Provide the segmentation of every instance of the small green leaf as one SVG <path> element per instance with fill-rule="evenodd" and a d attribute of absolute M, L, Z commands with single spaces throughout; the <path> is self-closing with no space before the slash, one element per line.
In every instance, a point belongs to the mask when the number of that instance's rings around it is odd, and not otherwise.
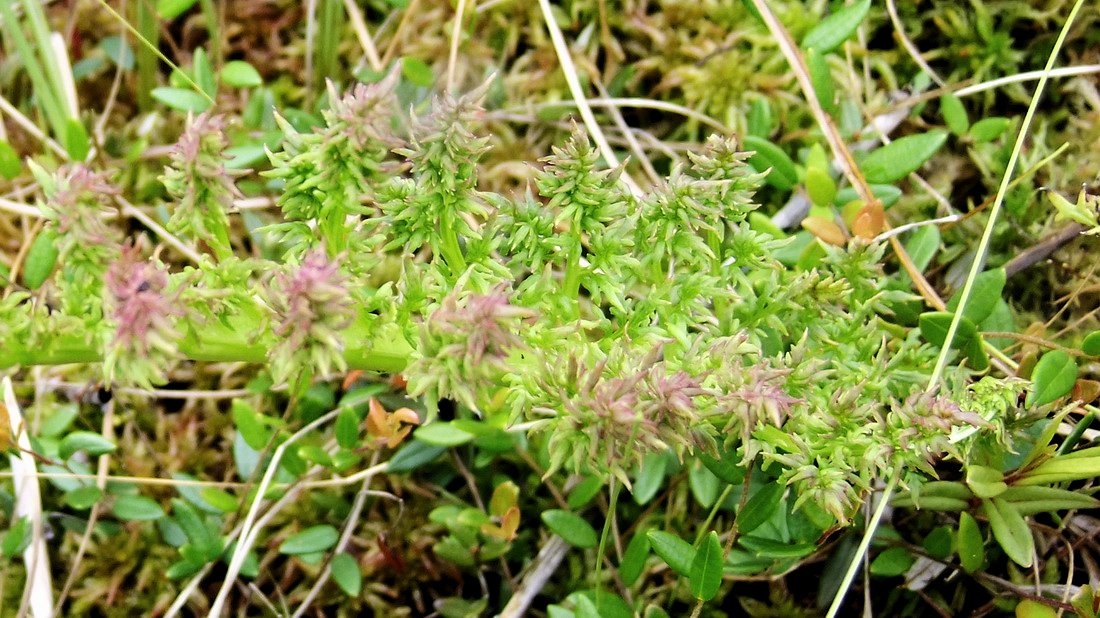
<path fill-rule="evenodd" d="M 189 577 L 199 572 L 205 564 L 201 562 L 194 562 L 184 559 L 171 564 L 165 571 L 165 576 L 170 580 L 175 580 Z"/>
<path fill-rule="evenodd" d="M 793 160 L 782 149 L 765 139 L 749 135 L 743 138 L 743 146 L 748 150 L 755 151 L 755 154 L 747 160 L 756 171 L 763 172 L 771 168 L 770 172 L 765 179 L 767 183 L 781 190 L 791 190 L 798 182 L 798 170 Z"/>
<path fill-rule="evenodd" d="M 1017 604 L 1014 614 L 1016 618 L 1056 618 L 1061 614 L 1056 609 L 1046 604 L 1030 599 L 1024 599 Z"/>
<path fill-rule="evenodd" d="M 690 591 L 698 599 L 705 601 L 712 599 L 717 593 L 722 580 L 722 548 L 716 532 L 712 530 L 705 536 L 696 550 L 690 568 Z"/>
<path fill-rule="evenodd" d="M 204 92 L 212 98 L 216 95 L 217 89 L 217 81 L 210 61 L 205 49 L 200 47 L 195 50 L 192 60 L 193 68 L 193 73 L 195 81 Z"/>
<path fill-rule="evenodd" d="M 926 312 L 920 315 L 919 325 L 922 336 L 929 342 L 939 347 L 943 347 L 953 316 L 951 312 Z M 968 343 L 978 338 L 979 334 L 975 325 L 964 316 L 960 321 L 951 346 L 958 349 L 964 348 Z"/>
<path fill-rule="evenodd" d="M 32 539 L 32 526 L 28 517 L 24 516 L 17 519 L 5 533 L 0 541 L 0 554 L 5 558 L 12 558 L 16 556 L 29 546 Z"/>
<path fill-rule="evenodd" d="M 976 122 L 969 128 L 968 135 L 977 143 L 983 143 L 993 141 L 1002 135 L 1007 129 L 1011 122 L 1009 118 L 1001 117 L 989 117 Z"/>
<path fill-rule="evenodd" d="M 0 175 L 9 180 L 13 179 L 20 174 L 22 165 L 19 156 L 9 142 L 5 140 L 0 140 Z"/>
<path fill-rule="evenodd" d="M 236 511 L 240 505 L 239 500 L 232 494 L 226 491 L 216 487 L 205 487 L 200 493 L 202 499 L 212 506 L 223 512 L 227 513 Z"/>
<path fill-rule="evenodd" d="M 836 195 L 837 191 L 836 183 L 826 170 L 817 167 L 808 169 L 805 175 L 805 186 L 812 203 L 817 206 L 826 207 L 831 206 Z"/>
<path fill-rule="evenodd" d="M 234 60 L 226 63 L 221 70 L 220 75 L 222 80 L 229 86 L 235 88 L 247 88 L 259 86 L 263 84 L 263 80 L 259 73 L 252 65 L 245 61 L 239 60 Z"/>
<path fill-rule="evenodd" d="M 770 519 L 783 503 L 782 499 L 786 486 L 776 480 L 762 487 L 748 499 L 743 509 L 737 513 L 736 519 L 739 532 L 744 533 L 749 533 L 762 525 Z"/>
<path fill-rule="evenodd" d="M 905 574 L 914 563 L 915 559 L 909 551 L 902 547 L 891 547 L 880 553 L 872 562 L 870 566 L 870 572 L 874 575 L 885 577 L 894 577 Z"/>
<path fill-rule="evenodd" d="M 922 546 L 931 556 L 940 560 L 948 560 L 951 556 L 954 546 L 954 536 L 950 527 L 943 525 L 935 528 L 926 536 L 922 542 Z"/>
<path fill-rule="evenodd" d="M 603 479 L 598 476 L 590 476 L 585 478 L 572 489 L 567 498 L 567 504 L 572 510 L 577 510 L 584 506 L 593 498 L 597 495 L 603 486 Z"/>
<path fill-rule="evenodd" d="M 180 111 L 198 113 L 206 111 L 212 105 L 205 97 L 191 89 L 170 87 L 158 87 L 151 91 L 152 97 L 171 108 Z"/>
<path fill-rule="evenodd" d="M 332 525 L 316 525 L 302 531 L 285 540 L 279 547 L 279 553 L 293 555 L 310 554 L 327 550 L 335 545 L 340 537 L 338 531 Z"/>
<path fill-rule="evenodd" d="M 679 537 L 670 533 L 658 530 L 650 530 L 646 535 L 655 554 L 664 560 L 673 571 L 685 577 L 690 576 L 691 567 L 696 552 L 691 545 Z"/>
<path fill-rule="evenodd" d="M 632 484 L 630 490 L 635 502 L 640 505 L 645 505 L 654 497 L 665 479 L 667 461 L 662 453 L 650 453 L 645 456 Z"/>
<path fill-rule="evenodd" d="M 629 587 L 633 585 L 641 575 L 644 569 L 646 561 L 650 553 L 650 542 L 646 532 L 637 532 L 628 544 L 622 558 L 619 568 L 619 574 L 625 585 Z"/>
<path fill-rule="evenodd" d="M 340 447 L 346 449 L 352 449 L 358 447 L 360 440 L 359 419 L 358 415 L 354 409 L 350 407 L 345 407 L 339 413 L 334 424 L 334 431 L 337 442 Z"/>
<path fill-rule="evenodd" d="M 59 254 L 56 244 L 57 233 L 52 229 L 47 229 L 39 233 L 32 244 L 27 254 L 22 275 L 23 281 L 26 287 L 31 290 L 37 290 L 49 277 L 53 273 Z"/>
<path fill-rule="evenodd" d="M 899 201 L 903 193 L 898 187 L 890 184 L 870 184 L 871 194 L 876 198 L 881 201 L 884 208 L 889 208 Z M 833 202 L 835 206 L 842 207 L 860 198 L 858 192 L 852 187 L 846 187 L 839 190 Z M 936 229 L 935 226 L 927 226 L 921 229 L 931 228 Z"/>
<path fill-rule="evenodd" d="M 1033 383 L 1025 401 L 1026 406 L 1041 406 L 1052 402 L 1070 393 L 1077 378 L 1078 368 L 1075 359 L 1063 350 L 1052 350 L 1043 354 L 1033 369 L 1031 378 Z"/>
<path fill-rule="evenodd" d="M 120 36 L 114 36 L 104 37 L 100 42 L 100 47 L 116 66 L 128 71 L 133 69 L 134 65 L 134 54 L 132 49 L 126 39 Z"/>
<path fill-rule="evenodd" d="M 836 110 L 835 95 L 835 88 L 831 72 L 824 53 L 819 52 L 813 48 L 806 50 L 806 62 L 810 73 L 811 81 L 815 94 L 822 108 L 831 113 Z"/>
<path fill-rule="evenodd" d="M 489 514 L 495 517 L 503 517 L 513 507 L 517 506 L 520 491 L 518 486 L 513 481 L 509 480 L 501 483 L 495 488 L 489 502 Z"/>
<path fill-rule="evenodd" d="M 801 46 L 805 50 L 813 49 L 822 55 L 830 52 L 841 45 L 854 34 L 866 16 L 871 5 L 871 0 L 863 0 L 842 8 L 821 20 L 803 39 Z"/>
<path fill-rule="evenodd" d="M 86 129 L 80 119 L 76 118 L 69 118 L 66 122 L 64 132 L 63 141 L 65 149 L 72 160 L 80 162 L 85 160 L 91 148 L 91 143 L 88 137 Z"/>
<path fill-rule="evenodd" d="M 391 473 L 403 473 L 412 471 L 434 460 L 445 452 L 444 448 L 415 439 L 402 446 L 390 460 L 387 466 L 387 471 Z"/>
<path fill-rule="evenodd" d="M 116 450 L 116 445 L 99 434 L 86 431 L 78 431 L 69 434 L 63 438 L 59 446 L 58 453 L 61 460 L 66 460 L 78 451 L 86 451 L 91 457 L 110 453 Z"/>
<path fill-rule="evenodd" d="M 425 443 L 441 447 L 452 447 L 466 443 L 474 439 L 475 435 L 459 428 L 451 422 L 437 421 L 417 428 L 414 433 L 415 438 Z"/>
<path fill-rule="evenodd" d="M 952 342 L 952 348 L 961 350 L 969 360 L 974 369 L 981 371 L 985 370 L 989 364 L 989 359 L 983 348 L 981 336 L 973 322 L 966 318 L 962 317 Z M 942 347 L 945 341 L 953 316 L 951 312 L 927 312 L 920 315 L 919 324 L 920 331 L 924 339 L 937 346 Z"/>
<path fill-rule="evenodd" d="M 1000 470 L 980 465 L 972 464 L 967 466 L 967 484 L 976 496 L 983 498 L 991 498 L 1000 495 L 1006 491 L 1008 487 L 1004 480 L 1004 475 Z"/>
<path fill-rule="evenodd" d="M 860 166 L 868 182 L 885 184 L 897 181 L 916 171 L 937 152 L 947 139 L 947 133 L 942 131 L 931 131 L 931 132 L 903 137 L 896 140 L 873 151 L 865 158 Z"/>
<path fill-rule="evenodd" d="M 983 322 L 992 312 L 1001 299 L 1001 295 L 1007 279 L 1005 270 L 1000 268 L 984 271 L 975 278 L 967 304 L 963 311 L 963 316 L 975 324 Z M 956 312 L 961 294 L 961 289 L 952 296 L 947 305 L 947 311 Z"/>
<path fill-rule="evenodd" d="M 905 244 L 905 248 L 918 271 L 924 272 L 939 249 L 941 242 L 941 234 L 936 226 L 931 225 L 921 227 L 914 231 Z"/>
<path fill-rule="evenodd" d="M 102 498 L 103 492 L 97 487 L 93 485 L 78 487 L 65 493 L 64 498 L 64 502 L 73 508 L 79 510 L 84 510 L 89 508 Z"/>
<path fill-rule="evenodd" d="M 699 462 L 694 462 L 690 468 L 688 477 L 690 490 L 698 503 L 705 508 L 709 508 L 717 501 L 721 488 L 722 481 L 711 472 L 706 466 Z"/>
<path fill-rule="evenodd" d="M 431 68 L 425 62 L 413 57 L 404 57 L 402 60 L 402 75 L 411 83 L 417 86 L 428 88 L 432 86 L 435 78 Z"/>
<path fill-rule="evenodd" d="M 966 572 L 974 572 L 980 570 L 984 562 L 984 539 L 977 522 L 970 514 L 964 511 L 960 515 L 959 526 L 957 534 L 957 541 L 960 564 Z"/>
<path fill-rule="evenodd" d="M 962 103 L 960 98 L 953 94 L 947 94 L 940 98 L 940 109 L 946 125 L 953 134 L 960 136 L 966 133 L 970 125 L 968 115 Z"/>
<path fill-rule="evenodd" d="M 1081 349 L 1085 354 L 1092 356 L 1100 356 L 1100 330 L 1097 330 L 1086 336 L 1082 342 Z"/>
<path fill-rule="evenodd" d="M 120 519 L 130 521 L 151 521 L 159 519 L 166 514 L 158 503 L 151 499 L 140 495 L 117 495 L 112 505 L 112 513 Z"/>
<path fill-rule="evenodd" d="M 595 547 L 598 542 L 598 536 L 596 531 L 587 521 L 575 514 L 558 509 L 544 511 L 541 515 L 541 519 L 551 531 L 560 536 L 571 545 L 584 549 Z"/>
<path fill-rule="evenodd" d="M 207 523 L 195 508 L 189 502 L 177 498 L 171 501 L 173 517 L 183 530 L 193 551 L 195 560 L 210 562 L 216 560 L 222 553 L 224 546 L 222 538 Z M 182 556 L 183 550 L 182 546 L 180 550 Z"/>
<path fill-rule="evenodd" d="M 982 511 L 989 521 L 993 535 L 1007 556 L 1022 567 L 1027 568 L 1032 565 L 1034 550 L 1034 538 L 1025 520 L 1011 504 L 999 498 L 993 498 L 981 502 Z"/>
<path fill-rule="evenodd" d="M 341 552 L 333 556 L 331 563 L 331 574 L 333 579 L 344 593 L 350 597 L 355 598 L 360 594 L 362 586 L 362 575 L 357 561 L 350 555 L 344 552 Z"/>
<path fill-rule="evenodd" d="M 267 445 L 271 437 L 271 433 L 261 420 L 261 415 L 254 410 L 248 403 L 240 399 L 234 399 L 231 405 L 231 415 L 234 423 L 243 440 L 252 448 L 256 450 L 261 450 Z"/>
<path fill-rule="evenodd" d="M 747 118 L 747 134 L 756 137 L 766 139 L 772 130 L 772 118 L 770 106 L 766 97 L 760 97 L 755 99 L 750 107 Z"/>
<path fill-rule="evenodd" d="M 156 4 L 156 10 L 157 14 L 161 19 L 168 20 L 174 19 L 188 10 L 196 4 L 197 0 L 158 0 Z"/>

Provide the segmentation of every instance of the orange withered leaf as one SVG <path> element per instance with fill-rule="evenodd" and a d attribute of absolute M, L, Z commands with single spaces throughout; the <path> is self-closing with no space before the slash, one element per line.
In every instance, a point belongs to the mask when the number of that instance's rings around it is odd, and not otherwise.
<path fill-rule="evenodd" d="M 378 441 L 382 441 L 387 448 L 394 448 L 404 440 L 411 431 L 413 426 L 420 424 L 420 420 L 416 412 L 408 408 L 402 408 L 388 413 L 377 399 L 371 398 L 369 404 L 369 409 L 366 419 L 366 427 L 369 434 Z"/>

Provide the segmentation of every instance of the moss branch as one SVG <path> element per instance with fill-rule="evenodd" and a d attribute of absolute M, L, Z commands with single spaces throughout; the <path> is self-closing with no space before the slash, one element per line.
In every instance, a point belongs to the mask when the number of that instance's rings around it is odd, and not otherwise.
<path fill-rule="evenodd" d="M 273 345 L 273 336 L 252 336 L 251 331 L 218 326 L 214 328 L 204 328 L 183 338 L 179 343 L 180 360 L 215 362 L 243 362 L 259 364 L 267 362 L 268 351 Z M 45 335 L 33 343 L 23 342 L 7 342 L 0 350 L 0 369 L 21 365 L 25 366 L 94 363 L 102 361 L 104 352 L 98 345 L 91 343 L 85 333 L 58 335 Z M 358 369 L 388 373 L 398 373 L 406 367 L 412 347 L 397 333 L 387 332 L 370 337 L 363 337 L 360 330 L 354 327 L 341 334 L 346 343 L 343 355 L 349 369 Z"/>

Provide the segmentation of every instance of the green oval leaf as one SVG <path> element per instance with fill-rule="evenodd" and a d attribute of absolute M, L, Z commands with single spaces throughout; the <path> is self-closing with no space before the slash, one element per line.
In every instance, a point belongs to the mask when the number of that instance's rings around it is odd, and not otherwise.
<path fill-rule="evenodd" d="M 876 198 L 881 201 L 884 208 L 889 208 L 898 202 L 903 193 L 898 187 L 890 184 L 870 184 L 871 194 Z M 860 198 L 855 188 L 851 187 L 846 187 L 839 190 L 832 204 L 842 207 Z M 934 226 L 926 226 L 919 229 L 939 229 Z"/>
<path fill-rule="evenodd" d="M 196 4 L 197 0 L 158 0 L 156 4 L 156 10 L 157 14 L 161 19 L 170 20 L 177 17 L 188 10 Z"/>
<path fill-rule="evenodd" d="M 918 169 L 936 153 L 946 140 L 948 133 L 941 131 L 933 131 L 927 133 L 903 137 L 873 151 L 865 158 L 860 166 L 868 183 L 892 183 L 905 177 Z"/>
<path fill-rule="evenodd" d="M 64 498 L 64 502 L 73 508 L 79 510 L 84 510 L 89 508 L 102 498 L 103 492 L 97 487 L 93 485 L 78 487 L 65 493 Z"/>
<path fill-rule="evenodd" d="M 404 57 L 402 60 L 402 75 L 411 83 L 417 86 L 428 88 L 432 86 L 434 82 L 434 75 L 430 66 L 418 59 L 413 57 Z"/>
<path fill-rule="evenodd" d="M 89 153 L 91 147 L 91 143 L 88 137 L 86 129 L 80 119 L 76 118 L 69 118 L 66 122 L 64 130 L 63 141 L 65 149 L 73 161 L 84 161 Z"/>
<path fill-rule="evenodd" d="M 798 182 L 798 172 L 795 163 L 782 149 L 765 139 L 751 135 L 743 137 L 743 144 L 746 149 L 756 152 L 748 160 L 751 166 L 759 172 L 763 172 L 771 168 L 771 172 L 766 176 L 765 181 L 769 184 L 781 190 L 791 190 Z"/>
<path fill-rule="evenodd" d="M 941 242 L 941 235 L 938 228 L 933 225 L 921 227 L 914 231 L 905 244 L 905 249 L 918 271 L 924 272 L 939 249 Z"/>
<path fill-rule="evenodd" d="M 982 510 L 989 521 L 993 536 L 1009 558 L 1022 567 L 1027 568 L 1032 565 L 1034 550 L 1034 538 L 1025 520 L 1011 504 L 999 498 L 993 498 L 981 501 Z"/>
<path fill-rule="evenodd" d="M 414 439 L 406 444 L 391 458 L 386 470 L 391 473 L 400 473 L 409 472 L 429 463 L 445 452 L 444 448 L 429 444 L 420 440 Z"/>
<path fill-rule="evenodd" d="M 968 572 L 974 572 L 980 570 L 984 562 L 984 540 L 980 529 L 975 519 L 968 512 L 961 512 L 957 537 L 958 552 L 961 566 Z"/>
<path fill-rule="evenodd" d="M 1081 345 L 1081 350 L 1086 354 L 1093 356 L 1100 356 L 1100 330 L 1097 330 L 1085 337 Z"/>
<path fill-rule="evenodd" d="M 836 196 L 837 190 L 836 183 L 826 170 L 818 168 L 811 168 L 807 170 L 805 177 L 805 186 L 812 203 L 817 206 L 826 207 L 831 206 Z"/>
<path fill-rule="evenodd" d="M 157 87 L 150 92 L 153 98 L 171 108 L 180 111 L 198 113 L 205 111 L 211 106 L 211 102 L 200 94 L 191 89 L 170 87 Z"/>
<path fill-rule="evenodd" d="M 619 574 L 625 585 L 629 587 L 635 583 L 643 572 L 646 560 L 650 553 L 650 542 L 648 536 L 643 532 L 637 532 L 626 547 L 619 568 Z"/>
<path fill-rule="evenodd" d="M 0 554 L 5 558 L 12 558 L 16 556 L 29 546 L 32 539 L 32 534 L 33 528 L 29 518 L 25 516 L 18 518 L 5 533 L 0 541 Z"/>
<path fill-rule="evenodd" d="M 874 575 L 885 577 L 894 577 L 905 574 L 914 563 L 915 559 L 911 553 L 906 549 L 902 547 L 892 547 L 885 550 L 875 557 L 870 566 L 870 572 Z"/>
<path fill-rule="evenodd" d="M 1001 117 L 989 117 L 975 122 L 970 128 L 967 134 L 977 143 L 983 143 L 993 141 L 1002 135 L 1008 128 L 1011 122 L 1009 118 Z"/>
<path fill-rule="evenodd" d="M 9 142 L 5 140 L 0 140 L 0 175 L 9 180 L 13 179 L 21 173 L 21 160 L 16 152 Z"/>
<path fill-rule="evenodd" d="M 429 444 L 442 447 L 452 447 L 466 443 L 474 439 L 475 435 L 459 428 L 451 422 L 437 421 L 420 427 L 415 430 L 414 435 L 417 439 Z"/>
<path fill-rule="evenodd" d="M 201 498 L 215 508 L 223 512 L 229 513 L 237 510 L 240 504 L 237 498 L 232 494 L 226 491 L 216 487 L 206 487 L 200 491 Z"/>
<path fill-rule="evenodd" d="M 359 429 L 359 419 L 358 415 L 354 409 L 350 407 L 346 407 L 338 413 L 334 426 L 334 432 L 339 446 L 345 449 L 352 449 L 358 446 L 360 434 Z"/>
<path fill-rule="evenodd" d="M 279 553 L 291 555 L 311 554 L 317 552 L 322 552 L 332 547 L 338 542 L 339 532 L 332 525 L 317 525 L 306 529 L 285 540 L 279 547 Z"/>
<path fill-rule="evenodd" d="M 1057 618 L 1060 614 L 1055 608 L 1035 600 L 1029 599 L 1024 599 L 1018 603 L 1015 609 L 1015 614 L 1016 618 Z"/>
<path fill-rule="evenodd" d="M 951 312 L 927 312 L 920 315 L 919 324 L 921 335 L 930 343 L 939 347 L 943 347 L 953 316 Z M 951 348 L 962 348 L 979 336 L 977 328 L 971 321 L 964 317 L 960 321 Z"/>
<path fill-rule="evenodd" d="M 551 531 L 560 536 L 569 544 L 584 549 L 595 547 L 598 542 L 598 536 L 596 530 L 584 519 L 573 513 L 558 509 L 544 511 L 541 515 L 541 519 Z"/>
<path fill-rule="evenodd" d="M 769 520 L 780 507 L 786 486 L 779 482 L 773 482 L 762 487 L 748 499 L 743 509 L 737 513 L 736 519 L 739 533 L 747 533 L 751 532 Z"/>
<path fill-rule="evenodd" d="M 984 271 L 975 277 L 971 292 L 966 306 L 963 310 L 963 316 L 975 324 L 983 322 L 993 311 L 999 301 L 1006 282 L 1006 273 L 1003 267 L 991 270 Z M 952 296 L 947 305 L 947 310 L 954 313 L 957 309 L 961 293 L 961 289 Z"/>
<path fill-rule="evenodd" d="M 567 498 L 567 504 L 570 508 L 575 510 L 579 509 L 585 505 L 600 492 L 603 486 L 603 479 L 598 476 L 590 476 L 585 478 L 571 490 Z"/>
<path fill-rule="evenodd" d="M 953 94 L 947 94 L 940 98 L 940 110 L 946 125 L 953 134 L 960 136 L 966 133 L 970 125 L 968 115 L 962 103 L 960 98 Z"/>
<path fill-rule="evenodd" d="M 694 554 L 690 569 L 690 591 L 698 599 L 705 601 L 715 598 L 722 580 L 722 548 L 716 532 L 712 530 L 703 539 Z"/>
<path fill-rule="evenodd" d="M 663 560 L 675 572 L 685 577 L 690 576 L 691 567 L 695 556 L 695 552 L 691 545 L 679 537 L 667 532 L 656 530 L 650 530 L 646 535 L 649 540 L 653 552 Z"/>
<path fill-rule="evenodd" d="M 56 232 L 50 228 L 38 234 L 27 254 L 22 275 L 23 281 L 26 287 L 31 290 L 36 290 L 47 280 L 54 270 L 59 254 L 56 244 Z"/>
<path fill-rule="evenodd" d="M 689 485 L 692 495 L 701 506 L 708 508 L 717 501 L 721 488 L 722 481 L 710 471 L 706 466 L 699 462 L 694 462 L 689 472 Z"/>
<path fill-rule="evenodd" d="M 985 466 L 972 464 L 967 467 L 967 484 L 976 496 L 983 498 L 990 498 L 1003 494 L 1007 489 L 1007 485 L 1004 481 L 1004 474 L 999 470 Z"/>
<path fill-rule="evenodd" d="M 78 451 L 85 451 L 93 457 L 116 451 L 116 445 L 99 434 L 86 431 L 77 431 L 69 434 L 63 438 L 59 446 L 58 453 L 61 460 L 66 460 Z"/>
<path fill-rule="evenodd" d="M 361 591 L 362 585 L 362 575 L 357 561 L 349 554 L 342 552 L 333 556 L 331 563 L 331 574 L 333 579 L 344 593 L 351 597 L 358 597 Z"/>
<path fill-rule="evenodd" d="M 158 503 L 151 499 L 140 495 L 119 495 L 115 497 L 111 510 L 113 514 L 120 519 L 130 521 L 150 521 L 159 519 L 166 514 Z"/>
<path fill-rule="evenodd" d="M 242 439 L 252 448 L 258 451 L 264 448 L 269 442 L 271 435 L 270 431 L 263 424 L 259 414 L 246 402 L 236 398 L 231 405 L 231 416 Z"/>
<path fill-rule="evenodd" d="M 841 45 L 854 34 L 866 16 L 871 5 L 871 0 L 862 0 L 841 9 L 823 19 L 804 37 L 801 45 L 803 49 L 813 49 L 822 54 L 828 53 Z"/>
<path fill-rule="evenodd" d="M 1078 368 L 1075 359 L 1063 350 L 1052 350 L 1043 354 L 1033 370 L 1031 378 L 1033 383 L 1025 401 L 1026 406 L 1040 406 L 1054 401 L 1070 393 L 1077 378 Z"/>
<path fill-rule="evenodd" d="M 632 484 L 630 490 L 634 501 L 640 505 L 645 505 L 654 497 L 665 479 L 667 461 L 662 453 L 650 453 L 645 456 Z"/>
<path fill-rule="evenodd" d="M 819 52 L 813 48 L 806 50 L 806 61 L 810 74 L 812 86 L 819 103 L 824 110 L 831 113 L 835 111 L 836 107 L 835 99 L 836 93 L 831 71 L 824 53 Z"/>
<path fill-rule="evenodd" d="M 258 71 L 250 63 L 240 60 L 226 62 L 220 72 L 221 79 L 229 86 L 235 88 L 246 88 L 259 86 L 263 84 L 263 80 Z"/>

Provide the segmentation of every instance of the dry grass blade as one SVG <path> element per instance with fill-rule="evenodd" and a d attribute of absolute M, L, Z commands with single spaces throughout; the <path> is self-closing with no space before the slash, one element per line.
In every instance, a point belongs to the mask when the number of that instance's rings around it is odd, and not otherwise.
<path fill-rule="evenodd" d="M 4 377 L 2 383 L 4 403 L 7 413 L 11 436 L 21 453 L 9 455 L 15 493 L 14 514 L 15 519 L 26 517 L 32 525 L 31 541 L 23 552 L 23 560 L 28 570 L 19 615 L 25 615 L 27 609 L 34 618 L 51 618 L 54 606 L 49 555 L 45 543 L 43 526 L 44 522 L 40 489 L 36 473 L 37 468 L 35 460 L 31 454 L 31 446 L 19 405 L 16 399 L 10 377 Z"/>

